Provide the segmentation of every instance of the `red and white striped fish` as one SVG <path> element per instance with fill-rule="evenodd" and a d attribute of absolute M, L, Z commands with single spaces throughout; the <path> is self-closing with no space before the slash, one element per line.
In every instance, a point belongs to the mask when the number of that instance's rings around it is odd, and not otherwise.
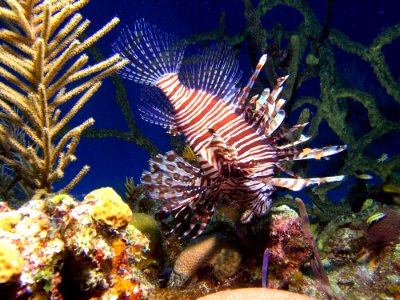
<path fill-rule="evenodd" d="M 288 138 L 292 137 L 295 132 L 304 128 L 306 124 L 296 125 L 289 129 L 277 131 L 285 117 L 283 107 L 285 100 L 278 98 L 286 77 L 279 78 L 274 90 L 265 89 L 261 94 L 249 98 L 249 93 L 267 58 L 263 55 L 246 86 L 241 89 L 237 88 L 241 73 L 232 51 L 227 46 L 219 45 L 204 52 L 196 64 L 183 64 L 184 48 L 177 38 L 162 31 L 142 20 L 135 22 L 133 30 L 125 29 L 114 45 L 114 50 L 131 61 L 120 73 L 124 77 L 152 87 L 145 89 L 142 99 L 143 106 L 139 107 L 144 120 L 163 126 L 172 134 L 182 134 L 196 155 L 196 167 L 173 151 L 158 155 L 149 161 L 150 170 L 143 173 L 141 180 L 152 198 L 162 201 L 165 210 L 174 214 L 181 222 L 177 226 L 184 236 L 197 236 L 203 232 L 210 220 L 216 207 L 220 205 L 228 205 L 243 210 L 241 222 L 248 222 L 253 215 L 260 216 L 267 213 L 271 205 L 271 196 L 278 186 L 296 191 L 310 185 L 343 180 L 344 176 L 302 179 L 284 168 L 282 162 L 288 160 L 317 159 L 343 151 L 347 146 L 331 146 L 318 149 L 301 148 L 297 146 L 311 139 L 301 134 L 294 142 L 282 143 Z M 275 173 L 278 168 L 295 178 L 276 178 Z"/>

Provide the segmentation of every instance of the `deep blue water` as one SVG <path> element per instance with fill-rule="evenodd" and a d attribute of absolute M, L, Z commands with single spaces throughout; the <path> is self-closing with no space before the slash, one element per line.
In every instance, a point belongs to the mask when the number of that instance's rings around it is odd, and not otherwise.
<path fill-rule="evenodd" d="M 122 22 L 97 44 L 102 53 L 109 57 L 112 53 L 111 44 L 116 38 L 123 27 L 132 24 L 137 18 L 143 18 L 164 30 L 184 38 L 196 33 L 207 32 L 218 28 L 221 13 L 226 12 L 226 31 L 232 34 L 240 32 L 245 25 L 243 1 L 237 0 L 224 0 L 220 1 L 194 0 L 190 1 L 182 0 L 145 0 L 141 1 L 131 0 L 92 0 L 82 11 L 83 16 L 91 20 L 88 33 L 93 33 L 113 17 L 118 16 Z M 78 160 L 70 165 L 66 170 L 65 180 L 58 184 L 63 184 L 77 173 L 84 164 L 91 165 L 91 170 L 73 190 L 73 195 L 81 195 L 101 186 L 112 186 L 122 193 L 125 177 L 133 177 L 137 183 L 149 157 L 146 151 L 132 143 L 110 138 L 111 139 L 82 139 L 76 153 Z M 332 27 L 340 30 L 352 39 L 367 45 L 387 27 L 400 23 L 399 5 L 398 1 L 367 1 L 355 0 L 351 1 L 337 0 L 335 4 Z M 90 117 L 95 117 L 95 128 L 101 128 L 127 130 L 127 126 L 119 108 L 115 102 L 115 92 L 110 79 L 106 79 L 100 89 L 73 121 L 73 124 L 77 124 Z M 141 121 L 136 107 L 139 97 L 139 84 L 125 80 L 124 82 L 137 123 L 140 129 L 153 140 L 161 151 L 170 151 L 169 138 L 162 128 Z M 295 29 L 301 20 L 300 15 L 295 10 L 285 7 L 278 7 L 262 19 L 263 26 L 270 29 L 278 22 L 282 23 L 285 29 Z M 336 59 L 344 65 L 354 63 L 366 73 L 367 79 L 372 85 L 376 80 L 371 70 L 359 58 L 346 55 L 338 51 Z M 399 77 L 400 67 L 398 52 L 400 44 L 398 40 L 384 51 L 395 75 Z M 321 22 L 324 18 L 325 1 L 319 0 L 307 1 Z M 240 61 L 243 72 L 242 82 L 246 82 L 253 66 L 247 56 L 241 56 Z M 381 149 L 382 151 L 398 153 L 399 145 L 388 143 L 384 146 L 391 149 Z M 330 139 L 325 137 L 318 146 L 323 146 Z M 312 94 L 313 90 L 306 90 L 302 92 Z M 258 1 L 252 1 L 255 6 Z"/>

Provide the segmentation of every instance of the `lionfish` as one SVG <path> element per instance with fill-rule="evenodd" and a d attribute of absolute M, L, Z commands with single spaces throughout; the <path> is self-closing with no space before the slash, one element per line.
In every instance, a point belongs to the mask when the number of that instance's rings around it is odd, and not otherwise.
<path fill-rule="evenodd" d="M 131 62 L 119 72 L 123 77 L 148 86 L 142 94 L 141 100 L 143 104 L 139 109 L 144 120 L 162 126 L 172 135 L 182 134 L 195 155 L 196 163 L 189 162 L 173 151 L 157 155 L 149 161 L 150 170 L 142 173 L 141 182 L 146 186 L 149 197 L 162 201 L 163 210 L 168 213 L 172 213 L 179 222 L 175 229 L 187 236 L 196 237 L 204 231 L 217 206 L 227 205 L 242 211 L 241 222 L 249 222 L 252 217 L 266 215 L 272 203 L 271 196 L 277 188 L 284 188 L 295 191 L 314 184 L 341 181 L 345 176 L 337 176 L 318 178 L 301 178 L 288 170 L 283 161 L 318 159 L 346 150 L 346 146 L 331 146 L 318 149 L 302 148 L 297 147 L 311 138 L 302 134 L 294 141 L 289 141 L 290 137 L 304 128 L 307 124 L 299 124 L 289 128 L 278 130 L 285 117 L 284 105 L 286 101 L 278 98 L 287 77 L 278 78 L 274 90 L 266 89 L 259 95 L 249 97 L 250 92 L 267 59 L 267 55 L 262 56 L 247 84 L 241 89 L 237 87 L 241 74 L 232 50 L 224 44 L 214 46 L 202 52 L 195 63 L 183 63 L 185 47 L 176 37 L 163 31 L 143 20 L 137 20 L 133 29 L 125 28 L 112 49 Z M 273 176 L 278 168 L 294 178 L 280 178 Z"/>

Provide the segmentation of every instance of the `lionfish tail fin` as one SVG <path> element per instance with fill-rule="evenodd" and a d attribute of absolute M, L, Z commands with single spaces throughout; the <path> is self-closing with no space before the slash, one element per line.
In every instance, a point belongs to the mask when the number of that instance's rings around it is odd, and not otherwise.
<path fill-rule="evenodd" d="M 325 177 L 317 178 L 304 178 L 306 179 L 300 178 L 273 178 L 268 180 L 275 186 L 285 188 L 294 191 L 298 191 L 308 186 L 317 184 L 318 185 L 326 183 L 342 181 L 346 176 L 342 175 L 338 176 Z"/>
<path fill-rule="evenodd" d="M 184 54 L 184 43 L 180 41 L 174 36 L 160 30 L 155 26 L 150 24 L 142 19 L 138 19 L 132 28 L 126 27 L 113 45 L 113 51 L 119 54 L 131 62 L 119 71 L 122 77 L 129 79 L 141 84 L 151 85 L 155 85 L 162 76 L 173 73 L 178 73 Z"/>
<path fill-rule="evenodd" d="M 166 212 L 174 215 L 174 219 L 177 223 L 176 227 L 170 231 L 180 233 L 184 238 L 189 237 L 193 238 L 198 236 L 204 231 L 212 216 L 215 209 L 215 203 L 210 201 L 211 195 L 206 193 L 200 185 L 201 177 L 201 171 L 179 156 L 174 151 L 170 151 L 164 154 L 159 154 L 149 161 L 150 171 L 144 171 L 141 178 L 141 182 L 145 185 L 149 197 L 163 202 L 162 210 Z"/>

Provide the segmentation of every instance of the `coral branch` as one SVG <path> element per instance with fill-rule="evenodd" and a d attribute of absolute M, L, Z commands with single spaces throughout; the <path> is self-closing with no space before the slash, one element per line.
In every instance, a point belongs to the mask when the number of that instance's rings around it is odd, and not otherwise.
<path fill-rule="evenodd" d="M 0 84 L 0 130 L 2 134 L 0 141 L 0 163 L 7 165 L 12 169 L 16 176 L 32 188 L 51 191 L 53 182 L 61 179 L 68 164 L 76 159 L 74 153 L 84 130 L 93 124 L 94 120 L 90 119 L 61 136 L 59 134 L 82 107 L 99 88 L 102 79 L 116 71 L 126 63 L 117 55 L 91 66 L 84 68 L 89 59 L 83 52 L 116 25 L 119 20 L 114 18 L 97 32 L 82 42 L 78 39 L 89 24 L 88 20 L 82 21 L 82 16 L 76 12 L 87 4 L 88 0 L 32 0 L 28 1 L 18 0 L 4 0 L 0 5 L 0 16 L 9 26 L 0 30 L 0 40 L 4 43 L 0 47 L 0 73 L 4 79 Z M 19 128 L 33 146 L 27 146 L 15 137 L 7 124 L 13 124 Z M 70 190 L 88 172 L 89 167 L 85 166 L 63 190 Z M 76 101 L 73 107 L 63 115 L 59 106 L 70 100 Z"/>

